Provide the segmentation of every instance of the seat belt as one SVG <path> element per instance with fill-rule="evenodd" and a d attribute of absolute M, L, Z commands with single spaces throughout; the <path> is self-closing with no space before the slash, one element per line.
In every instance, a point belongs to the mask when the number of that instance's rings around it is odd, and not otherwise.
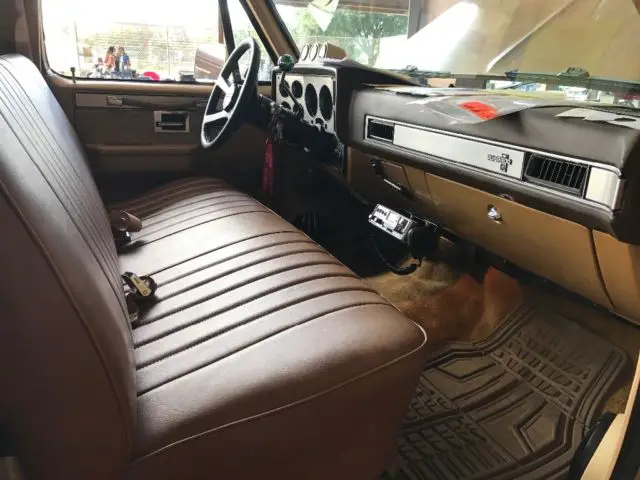
<path fill-rule="evenodd" d="M 119 250 L 126 245 L 131 242 L 131 232 L 139 232 L 142 228 L 142 222 L 138 217 L 123 210 L 113 210 L 109 212 L 109 220 L 117 250 Z"/>
<path fill-rule="evenodd" d="M 125 283 L 130 288 L 125 297 L 130 323 L 135 324 L 139 319 L 139 305 L 143 303 L 147 303 L 154 299 L 154 296 L 157 289 L 157 284 L 150 275 L 139 276 L 131 272 L 125 272 L 121 276 Z"/>

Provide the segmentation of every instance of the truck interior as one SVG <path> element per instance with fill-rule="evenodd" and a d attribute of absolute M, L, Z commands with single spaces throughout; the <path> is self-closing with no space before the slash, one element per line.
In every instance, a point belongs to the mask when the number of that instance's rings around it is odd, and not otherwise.
<path fill-rule="evenodd" d="M 637 479 L 640 465 L 640 84 L 640 1 L 631 0 L 185 0 L 181 2 L 56 0 L 0 0 L 0 405 L 0 479 L 365 479 L 392 480 Z"/>

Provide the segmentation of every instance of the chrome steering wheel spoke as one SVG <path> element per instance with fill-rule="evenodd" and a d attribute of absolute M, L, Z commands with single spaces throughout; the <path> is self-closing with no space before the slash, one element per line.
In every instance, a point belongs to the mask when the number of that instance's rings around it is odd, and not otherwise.
<path fill-rule="evenodd" d="M 221 75 L 220 74 L 215 83 L 215 86 L 223 91 L 225 95 L 229 95 L 233 92 L 233 88 L 230 84 L 229 86 L 228 80 Z"/>
<path fill-rule="evenodd" d="M 229 113 L 224 109 L 220 111 L 212 114 L 205 115 L 203 122 L 207 125 L 221 126 L 229 120 Z"/>
<path fill-rule="evenodd" d="M 249 113 L 256 96 L 260 63 L 260 51 L 254 38 L 249 37 L 237 45 L 227 60 L 219 74 L 208 101 L 201 127 L 201 145 L 205 148 L 216 148 L 222 145 L 243 122 Z M 240 73 L 240 60 L 245 53 L 250 59 L 244 80 Z M 221 103 L 222 107 L 221 111 L 216 111 Z"/>

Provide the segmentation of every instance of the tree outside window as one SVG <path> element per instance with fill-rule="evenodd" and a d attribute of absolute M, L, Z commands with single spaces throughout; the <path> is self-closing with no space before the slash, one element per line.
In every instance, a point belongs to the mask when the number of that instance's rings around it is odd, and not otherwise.
<path fill-rule="evenodd" d="M 375 65 L 380 49 L 381 39 L 400 35 L 406 36 L 408 25 L 408 17 L 404 15 L 366 12 L 356 10 L 338 9 L 327 29 L 324 33 L 307 9 L 299 11 L 299 21 L 291 34 L 298 40 L 299 44 L 329 41 L 339 46 L 345 50 L 349 57 L 370 66 Z"/>

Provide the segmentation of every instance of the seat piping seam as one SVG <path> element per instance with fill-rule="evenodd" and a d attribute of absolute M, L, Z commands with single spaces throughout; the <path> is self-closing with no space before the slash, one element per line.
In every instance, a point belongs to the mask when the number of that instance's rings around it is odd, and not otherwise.
<path fill-rule="evenodd" d="M 189 188 L 170 194 L 164 195 L 160 198 L 148 201 L 141 205 L 124 209 L 143 217 L 161 215 L 165 209 L 172 210 L 175 204 L 177 209 L 182 207 L 181 202 L 186 202 L 191 199 L 201 199 L 209 195 L 216 195 L 209 198 L 213 200 L 226 198 L 230 196 L 253 198 L 243 193 L 232 190 L 211 190 L 205 186 L 195 188 Z"/>
<path fill-rule="evenodd" d="M 227 205 L 221 208 L 215 208 L 199 214 L 189 216 L 185 218 L 177 218 L 181 215 L 174 216 L 166 220 L 178 220 L 162 226 L 164 220 L 154 223 L 156 228 L 151 228 L 143 229 L 140 234 L 136 235 L 135 240 L 142 240 L 147 236 L 152 235 L 165 230 L 180 226 L 192 220 L 216 213 L 237 208 L 251 207 L 255 203 L 244 200 L 237 200 L 228 203 L 237 203 L 234 205 Z"/>
<path fill-rule="evenodd" d="M 188 262 L 217 251 L 240 244 L 240 243 L 271 235 L 288 234 L 296 234 L 300 235 L 304 238 L 309 238 L 304 236 L 300 233 L 293 230 L 284 230 L 280 231 L 277 231 L 253 235 L 249 237 L 234 241 L 212 249 L 165 267 L 159 270 L 150 272 L 149 275 L 156 275 L 176 267 L 183 265 Z"/>
<path fill-rule="evenodd" d="M 385 363 L 346 380 L 338 384 L 284 405 L 253 415 L 236 420 L 181 439 L 159 448 L 138 458 L 134 459 L 130 465 L 134 465 L 139 464 L 146 460 L 161 454 L 170 449 L 217 432 L 222 430 L 246 423 L 279 413 L 285 410 L 305 404 L 311 401 L 324 396 L 358 381 L 363 380 L 372 375 L 397 364 L 412 356 L 418 352 L 423 348 L 427 341 L 426 335 L 422 327 L 412 322 L 422 333 L 423 339 L 420 345 L 401 356 L 395 358 Z"/>
<path fill-rule="evenodd" d="M 283 290 L 292 286 L 302 285 L 309 282 L 321 279 L 334 278 L 358 278 L 353 275 L 346 272 L 343 274 L 336 273 L 331 275 L 321 274 L 307 278 L 302 281 L 297 279 L 269 290 L 260 293 L 246 299 L 236 301 L 222 309 L 199 316 L 185 324 L 181 324 L 154 336 L 154 337 L 138 343 L 137 344 L 134 336 L 134 348 L 140 348 L 167 336 L 208 320 L 214 317 L 225 313 L 236 308 L 240 305 L 245 305 L 257 299 Z M 150 323 L 141 325 L 139 328 L 155 323 L 155 321 Z"/>
<path fill-rule="evenodd" d="M 240 289 L 244 289 L 255 283 L 283 273 L 294 272 L 298 270 L 314 266 L 327 265 L 339 266 L 345 268 L 345 274 L 340 276 L 348 276 L 354 278 L 358 278 L 350 272 L 341 264 L 336 260 L 333 262 L 325 261 L 309 262 L 291 266 L 287 266 L 250 279 L 241 285 L 235 284 L 215 293 L 174 308 L 162 314 L 161 316 L 153 318 L 139 326 L 138 329 L 150 325 L 170 316 L 180 313 L 231 292 L 236 292 Z M 309 280 L 328 277 L 333 275 L 324 273 L 319 273 L 304 280 L 298 279 L 293 279 L 284 286 L 287 286 L 304 283 Z M 264 291 L 237 302 L 243 303 L 268 294 L 279 289 L 280 285 L 274 289 Z M 219 311 L 220 313 L 234 307 L 229 307 Z"/>
<path fill-rule="evenodd" d="M 272 315 L 280 311 L 291 308 L 306 302 L 338 293 L 351 292 L 360 292 L 377 294 L 375 291 L 365 286 L 360 287 L 346 286 L 342 286 L 320 292 L 316 292 L 303 296 L 282 304 L 257 313 L 244 319 L 240 322 L 222 329 L 212 334 L 204 336 L 190 342 L 185 342 L 179 349 L 175 349 L 150 362 L 136 364 L 136 370 L 140 371 L 174 356 L 192 349 L 203 343 L 220 337 L 237 329 L 248 325 L 267 316 Z M 366 303 L 353 304 L 359 306 L 371 304 L 388 304 L 385 300 L 380 297 L 378 301 Z M 167 338 L 168 335 L 162 338 Z M 208 318 L 214 318 L 213 316 Z"/>
<path fill-rule="evenodd" d="M 221 187 L 228 188 L 228 185 L 211 177 L 191 177 L 193 181 L 185 182 L 181 180 L 168 183 L 143 194 L 135 198 L 120 201 L 113 204 L 113 208 L 125 209 L 123 207 L 135 208 L 139 208 L 139 203 L 144 202 L 142 205 L 156 201 L 161 200 L 168 194 L 180 193 L 182 191 L 189 191 L 202 189 L 202 191 L 210 191 L 210 187 Z"/>
<path fill-rule="evenodd" d="M 236 273 L 244 269 L 253 267 L 274 260 L 284 258 L 285 256 L 309 253 L 323 253 L 320 249 L 305 249 L 295 251 L 287 252 L 284 255 L 280 252 L 270 256 L 266 256 L 256 260 L 249 265 L 241 265 L 226 271 L 221 272 L 217 275 L 201 280 L 183 287 L 159 297 L 158 299 L 160 302 L 177 296 L 188 291 L 199 287 L 205 284 L 217 281 Z M 214 268 L 227 262 L 227 260 L 225 260 L 203 268 L 196 273 L 202 272 L 210 268 Z M 174 282 L 170 282 L 169 284 L 158 284 L 158 287 L 164 287 Z M 188 275 L 182 278 L 187 278 L 191 275 Z"/>
<path fill-rule="evenodd" d="M 186 227 L 182 229 L 174 231 L 163 236 L 157 237 L 150 240 L 145 240 L 143 245 L 148 245 L 155 242 L 159 241 L 177 234 L 182 232 L 199 226 L 208 223 L 213 223 L 213 222 L 234 216 L 247 214 L 254 213 L 263 213 L 273 215 L 273 213 L 268 211 L 264 209 L 258 210 L 250 210 L 242 212 L 235 212 L 230 214 L 215 218 L 206 220 Z M 137 238 L 132 245 L 135 245 L 135 242 L 140 241 Z"/>
<path fill-rule="evenodd" d="M 178 202 L 172 203 L 170 207 L 166 207 L 159 209 L 155 212 L 147 215 L 140 215 L 146 225 L 154 224 L 158 221 L 162 221 L 163 219 L 172 218 L 181 213 L 193 211 L 204 206 L 216 206 L 222 204 L 231 202 L 241 198 L 246 200 L 252 198 L 242 193 L 238 193 L 237 195 L 213 196 L 209 196 L 187 197 L 192 200 L 191 202 L 178 204 Z M 186 210 L 182 210 L 188 207 L 192 207 L 195 205 L 200 205 L 200 206 Z M 225 201 L 215 202 L 210 202 L 217 199 L 222 199 Z M 174 213 L 177 215 L 168 216 L 166 215 L 170 213 Z"/>
<path fill-rule="evenodd" d="M 311 322 L 336 313 L 366 306 L 374 306 L 379 305 L 390 306 L 380 297 L 380 303 L 360 303 L 334 309 L 328 311 L 321 314 L 310 317 L 302 321 L 278 330 L 255 340 L 204 365 L 200 366 L 173 379 L 165 381 L 151 388 L 138 392 L 138 398 L 152 391 L 162 387 L 178 379 L 183 378 L 211 365 L 229 358 L 254 347 L 260 343 L 278 336 L 305 325 Z"/>
<path fill-rule="evenodd" d="M 198 273 L 203 270 L 217 266 L 227 262 L 232 261 L 246 255 L 277 246 L 300 244 L 309 244 L 315 246 L 317 251 L 322 252 L 313 241 L 302 239 L 294 241 L 282 241 L 270 244 L 261 245 L 224 258 L 218 259 L 213 263 L 198 267 L 177 276 L 175 276 L 163 281 L 157 281 L 158 286 L 167 286 L 174 282 Z M 184 265 L 186 262 L 176 265 L 179 266 Z"/>

